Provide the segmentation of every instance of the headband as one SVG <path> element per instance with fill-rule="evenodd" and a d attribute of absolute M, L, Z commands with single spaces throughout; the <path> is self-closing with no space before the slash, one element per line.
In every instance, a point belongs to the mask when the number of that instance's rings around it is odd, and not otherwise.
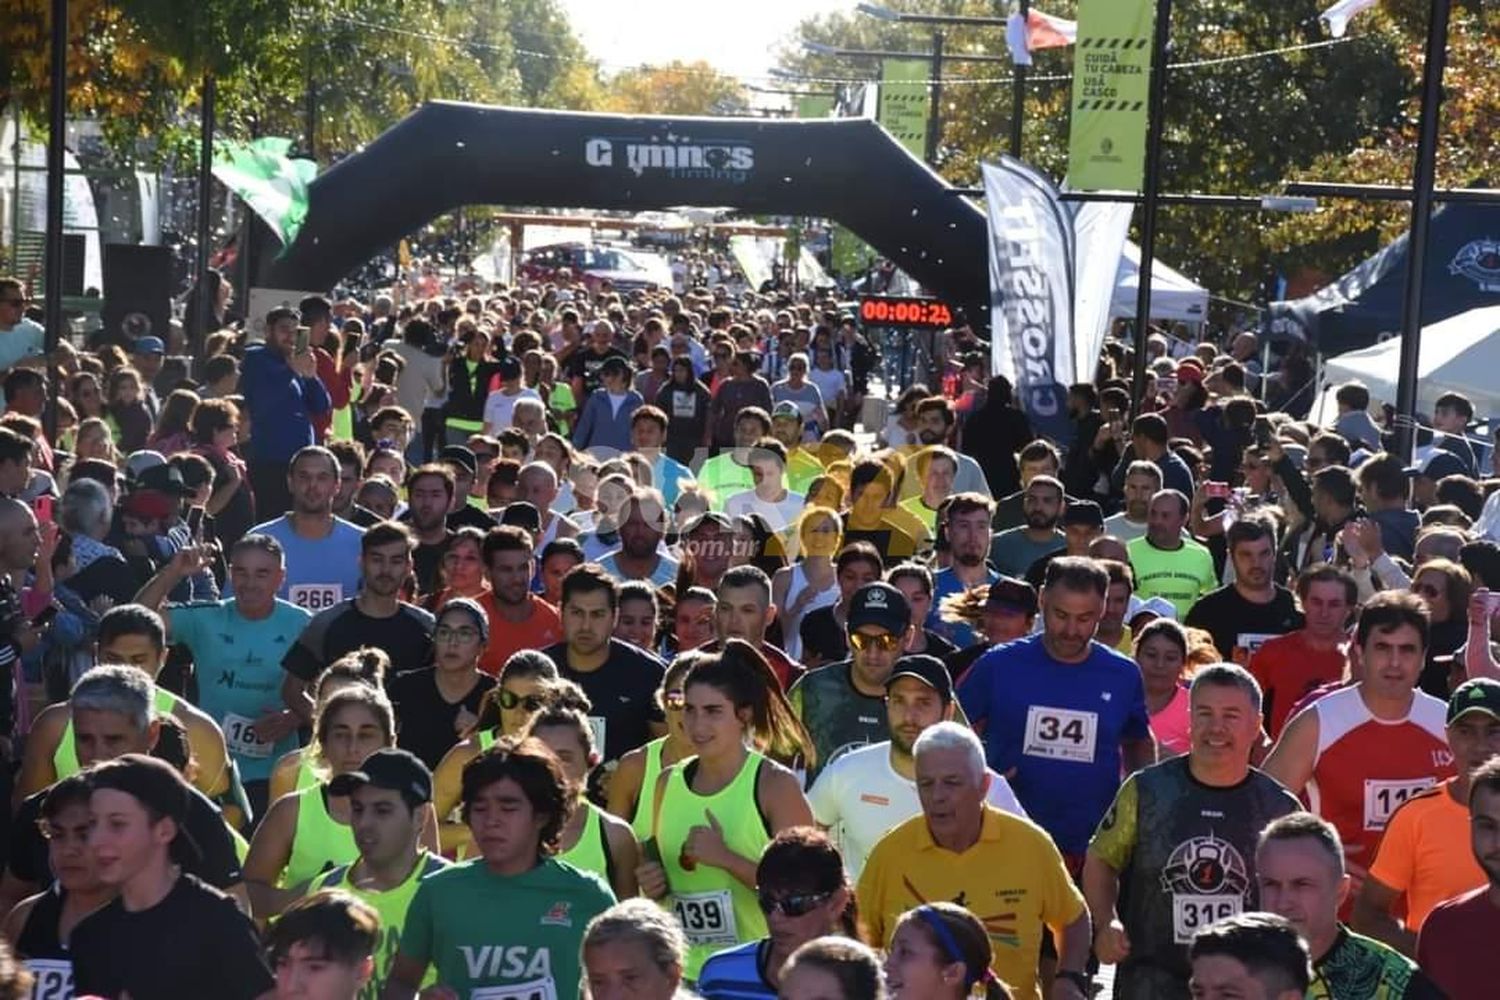
<path fill-rule="evenodd" d="M 965 989 L 971 988 L 978 982 L 990 980 L 994 974 L 987 968 L 977 975 L 964 956 L 949 928 L 939 912 L 928 904 L 917 908 L 913 912 L 931 928 L 947 956 L 951 961 L 963 964 L 965 968 Z"/>

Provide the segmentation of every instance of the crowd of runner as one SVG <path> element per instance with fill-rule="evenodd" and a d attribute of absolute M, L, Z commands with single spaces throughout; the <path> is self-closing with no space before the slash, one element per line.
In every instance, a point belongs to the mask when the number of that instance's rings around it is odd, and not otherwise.
<path fill-rule="evenodd" d="M 937 381 L 886 398 L 879 353 L 838 302 L 816 293 L 591 290 L 569 278 L 463 295 L 403 287 L 365 301 L 314 296 L 265 316 L 263 342 L 233 325 L 189 345 L 156 338 L 59 348 L 49 359 L 23 283 L 0 277 L 0 745 L 13 820 L 0 828 L 0 998 L 375 997 L 439 1000 L 1012 998 L 1086 1000 L 1108 979 L 1117 998 L 1479 998 L 1500 970 L 1500 598 L 1500 493 L 1468 399 L 1442 396 L 1408 469 L 1362 385 L 1341 385 L 1331 426 L 1307 423 L 1297 359 L 1266 369 L 1253 333 L 1202 344 L 1152 335 L 1146 398 L 1132 405 L 1130 345 L 1111 339 L 1094 382 L 1070 388 L 1068 439 L 1037 437 L 970 330 L 949 332 Z"/>

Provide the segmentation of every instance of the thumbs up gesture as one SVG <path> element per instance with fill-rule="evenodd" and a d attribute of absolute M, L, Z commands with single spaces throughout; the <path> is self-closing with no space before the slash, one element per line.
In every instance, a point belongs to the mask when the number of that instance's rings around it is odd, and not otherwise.
<path fill-rule="evenodd" d="M 730 853 L 724 838 L 723 829 L 712 810 L 705 810 L 709 825 L 695 825 L 690 829 L 685 845 L 686 851 L 699 862 L 722 868 L 727 867 L 727 858 Z"/>

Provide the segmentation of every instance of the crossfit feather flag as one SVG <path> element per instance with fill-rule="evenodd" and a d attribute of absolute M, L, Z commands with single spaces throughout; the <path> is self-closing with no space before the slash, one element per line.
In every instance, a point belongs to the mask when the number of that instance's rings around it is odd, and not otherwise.
<path fill-rule="evenodd" d="M 294 241 L 308 211 L 308 186 L 316 175 L 317 165 L 314 161 L 288 158 L 291 139 L 267 137 L 248 143 L 224 143 L 213 167 L 213 176 L 244 201 L 276 234 L 287 247 Z"/>
<path fill-rule="evenodd" d="M 1010 15 L 1007 24 L 1007 42 L 1015 65 L 1031 65 L 1030 53 L 1039 49 L 1071 46 L 1077 42 L 1077 22 L 1051 16 L 1036 10 L 1030 10 L 1024 19 L 1019 12 Z"/>
<path fill-rule="evenodd" d="M 1345 37 L 1348 23 L 1360 13 L 1376 5 L 1379 0 L 1340 0 L 1322 12 L 1319 19 L 1327 25 L 1331 35 L 1335 38 Z"/>
<path fill-rule="evenodd" d="M 991 332 L 993 371 L 1008 378 L 1037 432 L 1059 443 L 1068 442 L 1067 385 L 1074 375 L 1073 282 L 1074 234 L 1072 218 L 1049 179 L 1022 162 L 1004 155 L 999 164 L 982 164 L 990 237 Z"/>

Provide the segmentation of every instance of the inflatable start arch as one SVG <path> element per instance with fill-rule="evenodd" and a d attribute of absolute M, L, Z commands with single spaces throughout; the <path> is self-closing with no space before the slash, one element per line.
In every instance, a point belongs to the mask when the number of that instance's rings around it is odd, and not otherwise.
<path fill-rule="evenodd" d="M 964 312 L 977 329 L 989 326 L 986 216 L 870 119 L 788 120 L 604 115 L 435 102 L 424 105 L 360 152 L 341 161 L 311 183 L 308 216 L 294 243 L 263 269 L 262 284 L 283 288 L 328 288 L 377 253 L 444 213 L 472 204 L 658 211 L 677 206 L 730 207 L 746 213 L 826 217 L 840 222 L 930 290 Z"/>

